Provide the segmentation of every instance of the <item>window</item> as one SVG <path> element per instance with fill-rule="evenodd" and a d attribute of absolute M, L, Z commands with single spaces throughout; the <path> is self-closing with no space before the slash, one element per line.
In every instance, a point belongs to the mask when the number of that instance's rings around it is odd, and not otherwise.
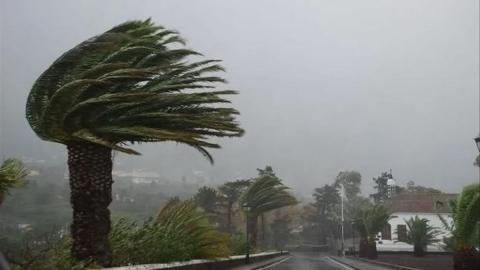
<path fill-rule="evenodd" d="M 397 225 L 397 229 L 398 241 L 406 242 L 404 241 L 406 241 L 407 232 L 406 225 Z"/>

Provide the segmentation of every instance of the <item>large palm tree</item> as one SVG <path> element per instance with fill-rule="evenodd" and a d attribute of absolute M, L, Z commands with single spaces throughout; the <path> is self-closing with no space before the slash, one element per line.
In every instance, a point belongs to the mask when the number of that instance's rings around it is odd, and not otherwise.
<path fill-rule="evenodd" d="M 28 173 L 21 161 L 14 159 L 6 159 L 0 166 L 0 206 L 3 201 L 5 196 L 11 188 L 19 187 L 25 183 L 25 179 Z"/>
<path fill-rule="evenodd" d="M 248 206 L 248 212 L 246 213 L 248 216 L 248 229 L 251 234 L 250 238 L 248 240 L 252 247 L 255 249 L 257 245 L 258 225 L 258 218 L 263 214 L 276 209 L 296 204 L 298 202 L 295 198 L 288 190 L 289 188 L 282 183 L 281 180 L 274 175 L 268 174 L 262 174 L 261 171 L 258 178 L 252 182 L 246 191 L 242 196 L 240 200 L 241 205 Z"/>
<path fill-rule="evenodd" d="M 198 150 L 212 162 L 212 157 L 205 148 L 220 148 L 217 143 L 207 141 L 210 136 L 226 137 L 240 136 L 243 132 L 233 118 L 238 113 L 235 109 L 217 105 L 230 102 L 221 96 L 237 93 L 230 90 L 214 90 L 226 80 L 208 73 L 223 71 L 217 60 L 191 61 L 200 53 L 179 47 L 185 42 L 177 33 L 154 24 L 149 19 L 144 21 L 130 21 L 114 27 L 104 33 L 86 40 L 62 55 L 38 78 L 30 92 L 26 107 L 26 116 L 34 132 L 42 139 L 67 145 L 73 217 L 71 232 L 73 240 L 72 253 L 79 260 L 95 260 L 103 265 L 110 265 L 111 257 L 107 239 L 110 228 L 110 214 L 108 208 L 111 201 L 112 172 L 112 150 L 133 154 L 140 154 L 125 144 L 132 143 L 172 141 L 188 145 Z"/>

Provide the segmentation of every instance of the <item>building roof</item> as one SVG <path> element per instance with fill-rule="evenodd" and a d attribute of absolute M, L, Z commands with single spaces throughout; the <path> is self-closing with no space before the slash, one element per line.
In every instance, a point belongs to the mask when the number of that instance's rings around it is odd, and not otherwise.
<path fill-rule="evenodd" d="M 438 193 L 401 193 L 386 201 L 385 200 L 385 205 L 392 213 L 399 212 L 427 213 L 451 213 L 451 210 L 449 206 L 449 202 L 457 198 L 458 194 Z"/>

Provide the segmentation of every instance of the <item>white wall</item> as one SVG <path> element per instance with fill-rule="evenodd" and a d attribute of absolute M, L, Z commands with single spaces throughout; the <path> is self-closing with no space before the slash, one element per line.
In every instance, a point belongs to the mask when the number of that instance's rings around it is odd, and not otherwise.
<path fill-rule="evenodd" d="M 420 218 L 424 218 L 429 220 L 429 225 L 436 227 L 442 233 L 437 236 L 438 240 L 442 240 L 444 236 L 448 236 L 450 235 L 449 231 L 445 230 L 442 223 L 440 219 L 436 213 L 414 213 L 401 212 L 397 213 L 392 213 L 393 218 L 388 222 L 391 226 L 391 230 L 392 240 L 398 240 L 398 236 L 396 232 L 397 228 L 397 225 L 406 225 L 405 221 L 416 216 L 416 215 Z M 449 224 L 453 220 L 448 214 L 444 213 L 440 213 L 441 216 L 446 219 Z M 408 231 L 408 226 L 407 229 Z"/>

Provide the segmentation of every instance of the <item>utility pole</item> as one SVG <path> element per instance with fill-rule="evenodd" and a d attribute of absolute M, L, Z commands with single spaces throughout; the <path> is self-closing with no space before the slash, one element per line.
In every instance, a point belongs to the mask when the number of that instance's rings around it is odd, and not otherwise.
<path fill-rule="evenodd" d="M 345 256 L 344 249 L 344 186 L 345 185 L 341 184 L 341 221 L 341 255 L 344 256 Z"/>

